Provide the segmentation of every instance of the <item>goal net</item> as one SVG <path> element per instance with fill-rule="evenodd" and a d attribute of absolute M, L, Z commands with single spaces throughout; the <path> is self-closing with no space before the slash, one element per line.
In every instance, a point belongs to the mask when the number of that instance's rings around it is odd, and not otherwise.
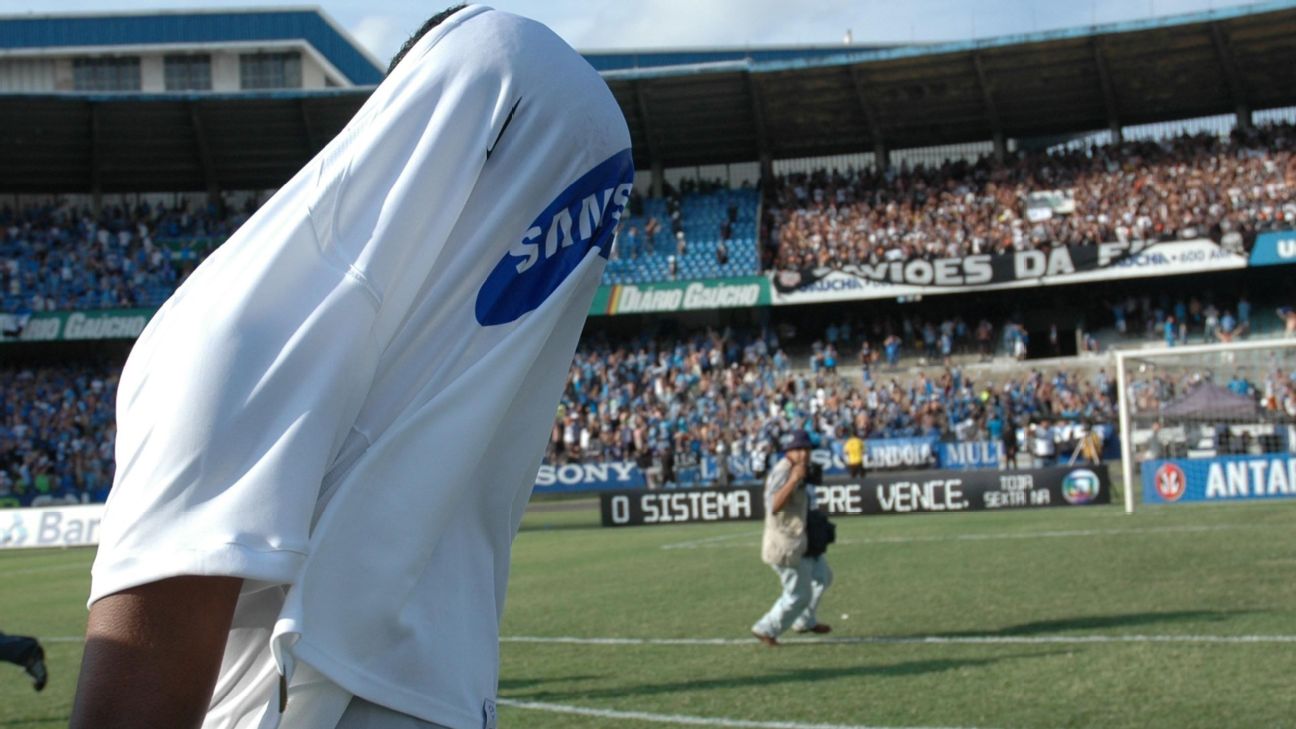
<path fill-rule="evenodd" d="M 1126 512 L 1134 510 L 1137 495 L 1142 503 L 1240 500 L 1296 497 L 1296 357 L 1296 340 L 1285 339 L 1117 352 L 1120 429 Z"/>

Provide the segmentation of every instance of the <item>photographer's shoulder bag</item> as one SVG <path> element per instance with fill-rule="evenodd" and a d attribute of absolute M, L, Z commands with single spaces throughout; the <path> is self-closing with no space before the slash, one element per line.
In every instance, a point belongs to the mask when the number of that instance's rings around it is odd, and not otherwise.
<path fill-rule="evenodd" d="M 835 526 L 821 510 L 817 509 L 808 510 L 806 524 L 807 542 L 806 557 L 816 557 L 825 553 L 829 544 L 835 543 Z"/>

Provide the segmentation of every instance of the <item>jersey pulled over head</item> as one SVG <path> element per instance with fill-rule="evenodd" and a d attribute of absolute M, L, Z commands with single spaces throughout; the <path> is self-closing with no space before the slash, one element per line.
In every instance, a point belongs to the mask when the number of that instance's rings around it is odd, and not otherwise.
<path fill-rule="evenodd" d="M 341 133 L 190 277 L 150 323 L 129 358 L 119 389 L 118 473 L 106 514 L 90 600 L 157 579 L 186 574 L 243 576 L 246 584 L 215 698 L 271 690 L 229 670 L 269 644 L 284 674 L 301 660 L 352 693 L 386 707 L 453 728 L 482 726 L 496 692 L 498 636 L 511 550 L 568 367 L 633 181 L 628 132 L 618 106 L 596 72 L 558 37 L 537 23 L 476 5 L 455 12 L 418 39 Z"/>

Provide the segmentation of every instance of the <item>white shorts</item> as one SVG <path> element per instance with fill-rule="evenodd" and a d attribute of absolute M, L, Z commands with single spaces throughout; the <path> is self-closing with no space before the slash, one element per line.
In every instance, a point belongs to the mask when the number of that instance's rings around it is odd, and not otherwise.
<path fill-rule="evenodd" d="M 203 729 L 258 729 L 266 712 L 275 710 L 279 677 L 269 646 L 274 622 L 282 607 L 285 592 L 281 586 L 272 586 L 242 596 L 236 609 L 220 673 Z M 288 703 L 278 729 L 448 729 L 369 702 L 337 685 L 307 664 L 299 662 L 291 680 Z"/>
<path fill-rule="evenodd" d="M 429 723 L 411 716 L 382 707 L 355 696 L 330 681 L 303 663 L 297 671 L 304 671 L 308 682 L 300 683 L 294 681 L 288 709 L 284 714 L 280 729 L 315 729 L 319 727 L 333 727 L 337 729 L 448 729 L 442 725 Z"/>

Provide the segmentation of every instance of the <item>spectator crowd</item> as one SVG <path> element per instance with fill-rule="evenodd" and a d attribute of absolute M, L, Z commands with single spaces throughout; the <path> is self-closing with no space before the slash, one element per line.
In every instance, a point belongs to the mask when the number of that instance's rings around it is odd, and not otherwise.
<path fill-rule="evenodd" d="M 96 213 L 66 204 L 49 203 L 18 208 L 0 207 L 0 300 L 6 313 L 98 309 L 161 305 L 210 247 L 175 246 L 180 242 L 209 241 L 218 244 L 236 230 L 254 209 L 250 203 L 238 211 L 217 203 L 195 211 L 182 202 L 172 207 L 142 202 L 133 206 L 110 206 Z"/>
<path fill-rule="evenodd" d="M 0 497 L 49 496 L 101 497 L 111 485 L 114 470 L 115 398 L 120 368 L 111 366 L 70 365 L 50 367 L 0 367 Z"/>
<path fill-rule="evenodd" d="M 1054 152 L 1022 153 L 1000 164 L 987 157 L 975 162 L 951 161 L 940 165 L 793 174 L 766 180 L 762 228 L 767 266 L 784 270 L 995 253 L 1113 241 L 1145 241 L 1206 236 L 1242 244 L 1258 231 L 1296 226 L 1296 126 L 1275 124 L 1221 138 L 1209 134 Z M 143 201 L 109 207 L 97 213 L 64 202 L 0 208 L 0 298 L 7 313 L 158 305 L 196 264 L 255 211 L 254 199 L 237 206 L 217 201 L 200 207 L 179 199 L 171 206 Z M 665 197 L 662 218 L 646 214 L 647 202 L 636 193 L 613 267 L 651 266 L 654 251 L 669 251 L 664 277 L 680 276 L 679 261 L 705 253 L 706 264 L 723 267 L 729 262 L 735 225 L 744 224 L 736 198 L 710 198 L 725 193 L 719 182 L 684 180 Z M 683 211 L 695 202 L 716 231 L 703 251 L 685 236 Z"/>
<path fill-rule="evenodd" d="M 764 225 L 773 267 L 782 270 L 815 268 L 1017 251 L 1055 246 L 1210 237 L 1218 242 L 1232 235 L 1245 237 L 1270 228 L 1296 226 L 1296 126 L 1277 124 L 1234 133 L 1229 138 L 1201 135 L 1052 152 L 1018 153 L 999 165 L 990 158 L 884 169 L 819 171 L 778 177 L 768 187 Z M 1033 196 L 1053 196 L 1053 202 L 1033 205 Z"/>
<path fill-rule="evenodd" d="M 1036 369 L 1007 376 L 998 381 L 977 382 L 956 364 L 935 375 L 876 376 L 867 371 L 853 382 L 829 367 L 793 368 L 775 330 L 740 331 L 704 331 L 672 342 L 646 337 L 619 343 L 600 336 L 583 340 L 569 375 L 546 454 L 550 462 L 633 460 L 645 467 L 662 461 L 679 469 L 706 456 L 751 456 L 757 465 L 784 433 L 803 428 L 824 446 L 855 436 L 866 439 L 929 436 L 947 440 L 975 441 L 1002 438 L 1004 431 L 1033 422 L 1114 422 L 1114 382 L 1103 370 L 1090 378 L 1062 370 L 1049 374 Z"/>
<path fill-rule="evenodd" d="M 599 333 L 583 339 L 568 376 L 546 450 L 546 460 L 552 464 L 634 461 L 646 470 L 664 471 L 662 481 L 674 481 L 670 473 L 697 466 L 704 458 L 736 457 L 760 474 L 781 437 L 792 430 L 808 430 L 819 447 L 838 449 L 850 436 L 866 439 L 929 437 L 951 442 L 1004 441 L 1006 450 L 1040 458 L 1061 454 L 1092 425 L 1115 426 L 1116 416 L 1115 378 L 1104 368 L 983 370 L 976 378 L 958 364 L 903 372 L 864 368 L 839 369 L 815 362 L 829 346 L 822 343 L 794 363 L 777 328 L 709 330 L 676 337 L 637 336 L 620 341 Z M 100 498 L 111 483 L 113 472 L 114 406 L 119 366 L 83 364 L 0 368 L 0 498 L 48 495 Z M 1255 402 L 1260 413 L 1296 419 L 1296 384 L 1292 369 L 1271 363 L 1216 383 Z M 1129 386 L 1135 415 L 1151 415 L 1215 377 L 1208 368 L 1192 367 L 1135 377 Z M 834 323 L 838 343 L 855 345 L 849 326 Z"/>
<path fill-rule="evenodd" d="M 1201 364 L 1193 360 L 1172 362 L 1131 377 L 1127 384 L 1132 415 L 1154 417 L 1159 416 L 1166 406 L 1190 395 L 1199 388 L 1212 386 L 1253 402 L 1257 412 L 1266 416 L 1277 416 L 1289 420 L 1296 419 L 1296 362 L 1278 359 L 1276 353 L 1249 353 L 1260 359 L 1250 362 L 1240 362 L 1235 358 L 1248 356 L 1237 352 L 1227 374 L 1216 373 L 1216 367 Z M 1246 420 L 1247 416 L 1238 414 L 1230 407 L 1231 412 L 1218 415 L 1217 420 Z M 1208 422 L 1206 415 L 1189 414 L 1187 419 Z"/>
<path fill-rule="evenodd" d="M 1114 423 L 1116 399 L 1114 379 L 1100 368 L 1048 371 L 1022 368 L 986 377 L 963 370 L 968 355 L 1025 357 L 1030 336 L 1018 317 L 996 321 L 963 311 L 949 316 L 910 313 L 817 323 L 823 333 L 799 341 L 789 323 L 746 329 L 710 329 L 672 337 L 643 333 L 621 340 L 597 332 L 583 339 L 570 371 L 545 454 L 551 464 L 631 459 L 646 468 L 684 468 L 706 456 L 748 459 L 759 474 L 782 434 L 804 428 L 823 446 L 858 438 L 934 437 L 949 441 L 1016 440 L 1018 432 L 1046 432 L 1057 424 Z M 793 175 L 765 181 L 765 242 L 778 269 L 835 266 L 1122 241 L 1209 237 L 1243 240 L 1264 229 L 1296 227 L 1296 126 L 1274 125 L 1224 138 L 1201 136 L 1014 156 L 1010 160 Z M 192 206 L 177 199 L 172 206 L 146 202 L 108 207 L 96 213 L 64 202 L 0 208 L 0 309 L 8 314 L 160 305 L 204 256 L 255 211 L 255 204 Z M 102 494 L 112 480 L 116 366 L 0 366 L 0 496 Z M 1244 293 L 1150 294 L 1089 303 L 1089 313 L 1109 321 L 1120 335 L 1164 339 L 1165 345 L 1232 340 L 1252 332 L 1254 316 L 1272 317 L 1268 300 L 1257 311 Z M 642 231 L 630 225 L 617 254 L 632 261 L 663 248 L 682 258 L 695 246 L 684 234 L 681 212 L 690 195 L 716 194 L 719 183 L 685 183 L 670 192 L 663 221 L 648 215 Z M 1273 413 L 1296 418 L 1296 385 L 1289 370 L 1273 366 L 1261 376 L 1232 378 L 1222 385 Z M 1130 387 L 1137 413 L 1152 413 L 1212 378 L 1207 372 L 1137 378 Z M 718 227 L 717 264 L 723 266 L 740 208 L 729 200 L 712 214 Z M 1277 311 L 1277 326 L 1296 337 L 1296 309 Z M 1056 356 L 1067 333 L 1054 326 L 1044 335 Z M 902 356 L 916 356 L 928 372 L 899 372 Z M 631 212 L 643 217 L 646 203 L 636 194 Z M 1087 332 L 1081 350 L 1098 348 Z"/>

